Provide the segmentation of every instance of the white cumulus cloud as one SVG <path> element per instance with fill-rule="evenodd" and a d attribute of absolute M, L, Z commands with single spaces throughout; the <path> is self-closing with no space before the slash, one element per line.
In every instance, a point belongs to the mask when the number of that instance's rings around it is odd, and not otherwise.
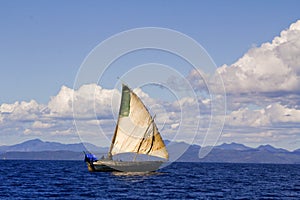
<path fill-rule="evenodd" d="M 259 127 L 263 127 L 267 126 L 271 128 L 277 126 L 275 127 L 285 126 L 296 123 L 300 124 L 300 110 L 294 108 L 290 108 L 279 103 L 273 103 L 261 109 L 252 110 L 246 107 L 232 112 L 227 116 L 226 124 L 231 126 L 246 127 Z"/>
<path fill-rule="evenodd" d="M 236 62 L 229 66 L 224 65 L 216 70 L 221 75 L 224 81 L 226 91 L 230 93 L 265 92 L 299 92 L 300 84 L 300 20 L 291 25 L 288 29 L 281 32 L 280 36 L 274 38 L 271 43 L 265 43 L 260 46 L 251 49 Z"/>
<path fill-rule="evenodd" d="M 62 86 L 61 89 L 57 95 L 51 98 L 50 102 L 48 103 L 48 107 L 50 114 L 50 116 L 57 117 L 73 118 L 73 116 L 83 118 L 81 117 L 91 118 L 99 115 L 103 117 L 108 116 L 112 116 L 112 112 L 111 108 L 114 96 L 118 100 L 120 95 L 118 90 L 112 90 L 104 89 L 100 86 L 96 84 L 89 84 L 81 86 L 78 90 L 74 90 L 65 86 Z"/>
<path fill-rule="evenodd" d="M 44 112 L 45 106 L 43 105 L 38 104 L 35 100 L 32 100 L 28 102 L 22 101 L 23 102 L 18 102 L 18 101 L 13 104 L 2 104 L 0 107 L 0 113 L 2 120 L 11 121 L 32 121 L 38 119 L 40 114 Z"/>

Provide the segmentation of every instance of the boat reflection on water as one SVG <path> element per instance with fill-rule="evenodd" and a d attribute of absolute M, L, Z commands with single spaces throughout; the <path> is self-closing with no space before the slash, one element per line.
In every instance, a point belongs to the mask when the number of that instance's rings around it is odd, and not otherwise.
<path fill-rule="evenodd" d="M 165 173 L 159 172 L 121 172 L 115 171 L 111 173 L 114 175 L 120 177 L 126 177 L 141 176 L 139 177 L 144 176 L 152 176 L 161 175 Z"/>

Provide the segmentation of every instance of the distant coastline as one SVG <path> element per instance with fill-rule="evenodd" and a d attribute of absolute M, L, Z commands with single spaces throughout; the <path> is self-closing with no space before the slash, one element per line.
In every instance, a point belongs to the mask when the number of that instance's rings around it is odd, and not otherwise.
<path fill-rule="evenodd" d="M 186 149 L 185 153 L 178 158 L 175 162 L 202 162 L 225 163 L 255 163 L 290 164 L 300 164 L 300 148 L 292 152 L 284 149 L 274 147 L 270 145 L 262 145 L 256 148 L 248 147 L 242 144 L 233 143 L 229 144 L 224 144 L 214 147 L 210 153 L 205 157 L 200 159 L 198 155 L 201 147 L 197 145 L 192 145 L 182 142 L 172 142 L 166 141 L 168 150 L 170 154 L 170 160 L 174 160 L 171 155 L 179 149 Z M 53 142 L 46 142 L 36 139 L 35 140 L 31 140 L 18 144 L 10 146 L 0 146 L 0 159 L 3 160 L 83 160 L 83 151 L 86 151 L 85 147 L 87 146 L 89 150 L 92 150 L 100 155 L 106 155 L 108 148 L 104 147 L 98 147 L 88 143 L 84 144 L 80 143 L 76 144 L 64 144 Z"/>

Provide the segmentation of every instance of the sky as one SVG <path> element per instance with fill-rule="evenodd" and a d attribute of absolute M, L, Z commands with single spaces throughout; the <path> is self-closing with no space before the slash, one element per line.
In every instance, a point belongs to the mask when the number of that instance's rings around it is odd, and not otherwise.
<path fill-rule="evenodd" d="M 115 62 L 100 82 L 72 89 L 84 61 L 93 49 L 102 42 L 114 35 L 134 28 L 153 27 L 167 28 L 183 33 L 197 42 L 203 47 L 215 64 L 214 74 L 210 74 L 207 83 L 214 88 L 220 88 L 214 77 L 222 76 L 226 93 L 226 116 L 220 116 L 216 112 L 216 119 L 225 118 L 225 124 L 218 142 L 238 142 L 254 147 L 263 144 L 268 144 L 292 150 L 300 148 L 300 110 L 299 106 L 300 44 L 300 28 L 299 1 L 293 1 L 155 1 L 27 1 L 8 1 L 2 0 L 0 8 L 0 67 L 1 71 L 0 98 L 0 146 L 18 143 L 28 139 L 39 138 L 44 140 L 71 143 L 79 141 L 73 119 L 73 114 L 70 102 L 74 93 L 78 100 L 78 118 L 77 125 L 87 132 L 79 135 L 82 141 L 104 141 L 100 136 L 96 134 L 100 123 L 105 133 L 109 132 L 104 142 L 99 142 L 99 145 L 107 145 L 113 131 L 118 100 L 111 106 L 112 98 L 118 99 L 120 87 L 116 87 L 116 76 L 123 75 L 132 67 L 153 61 L 174 66 L 192 85 L 197 94 L 197 99 L 181 96 L 177 100 L 168 88 L 163 90 L 146 87 L 135 89 L 145 102 L 149 104 L 157 116 L 157 120 L 163 136 L 168 139 L 176 139 L 171 132 L 182 132 L 177 139 L 189 142 L 192 137 L 196 143 L 203 144 L 204 135 L 197 137 L 189 134 L 192 117 L 198 118 L 195 110 L 186 120 L 187 126 L 178 127 L 183 123 L 180 119 L 179 105 L 188 112 L 197 104 L 201 104 L 200 108 L 203 119 L 203 129 L 208 129 L 204 122 L 211 114 L 208 95 L 201 96 L 203 88 L 199 81 L 203 78 L 182 60 L 169 54 L 151 50 L 134 53 Z M 141 74 L 140 79 L 147 77 Z M 169 95 L 161 95 L 164 91 Z M 90 108 L 91 103 L 96 105 Z"/>

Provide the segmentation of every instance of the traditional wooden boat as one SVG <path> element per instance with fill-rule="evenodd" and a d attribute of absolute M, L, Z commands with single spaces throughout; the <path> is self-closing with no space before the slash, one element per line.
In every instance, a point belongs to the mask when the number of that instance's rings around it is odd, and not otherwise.
<path fill-rule="evenodd" d="M 114 171 L 137 172 L 143 172 L 156 171 L 164 162 L 168 160 L 168 153 L 166 147 L 154 121 L 154 117 L 151 116 L 148 110 L 139 97 L 127 86 L 123 84 L 122 89 L 122 94 L 118 120 L 107 157 L 99 160 L 92 154 L 85 154 L 85 160 L 88 166 L 89 171 Z M 113 157 L 125 153 L 134 153 L 135 155 L 133 159 L 129 161 L 114 160 Z M 140 154 L 148 155 L 152 160 L 138 160 L 136 156 Z"/>

